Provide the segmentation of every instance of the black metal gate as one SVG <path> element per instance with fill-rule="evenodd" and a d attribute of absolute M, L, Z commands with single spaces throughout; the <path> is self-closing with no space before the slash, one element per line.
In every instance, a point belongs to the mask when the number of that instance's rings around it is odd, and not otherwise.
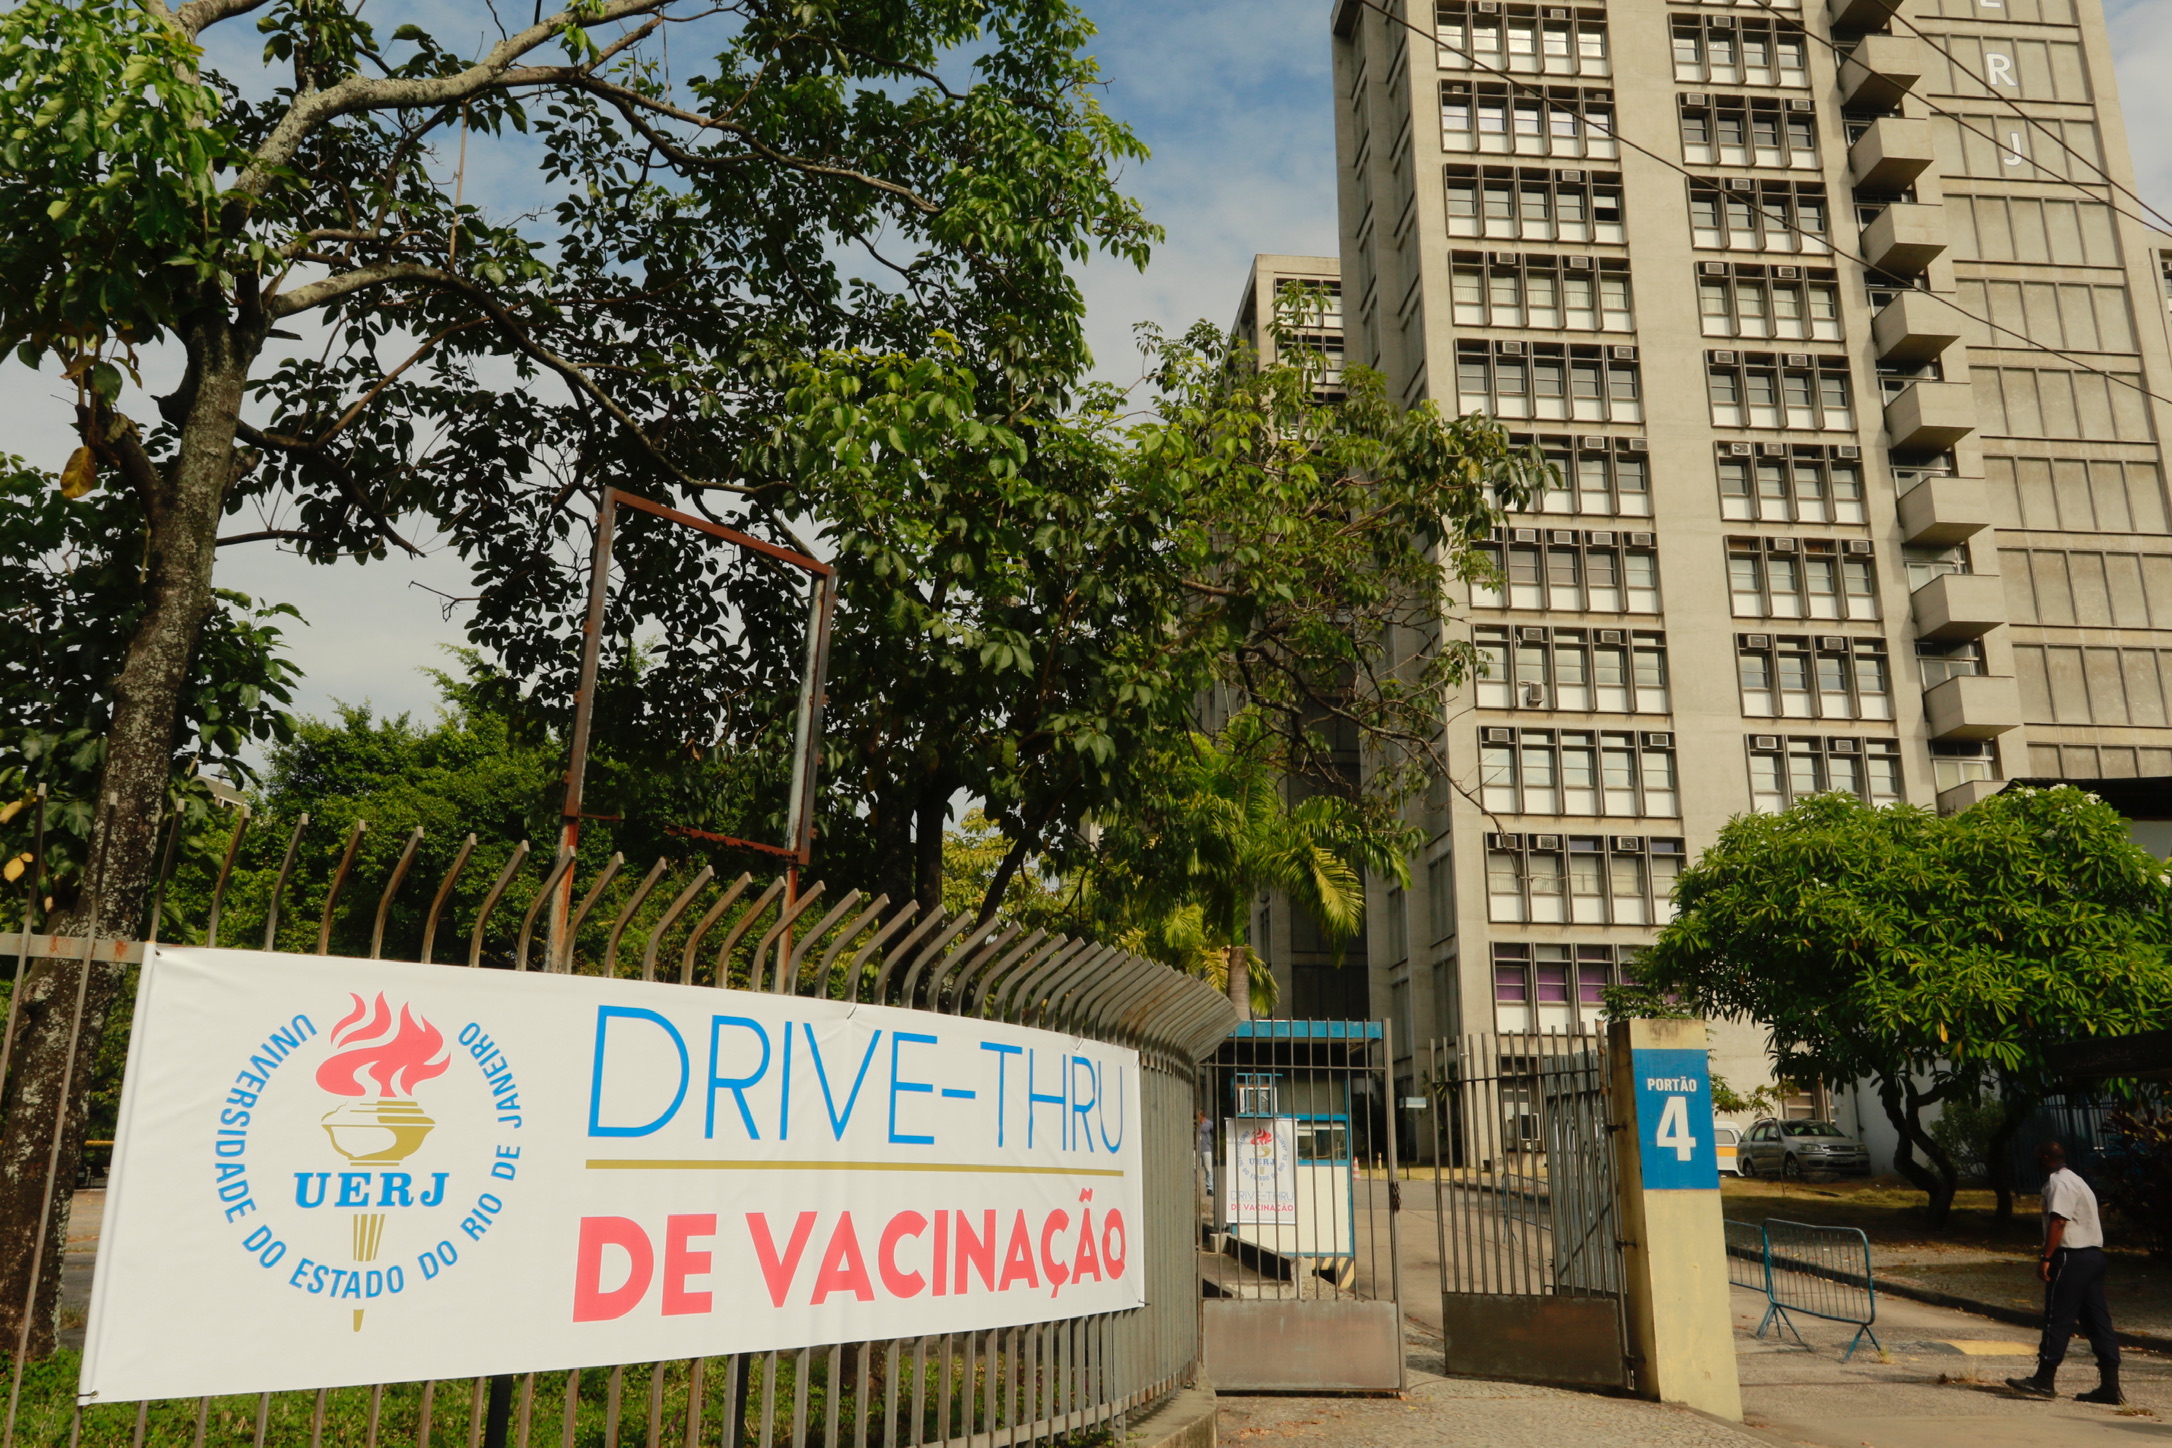
<path fill-rule="evenodd" d="M 1604 1044 L 1596 1035 L 1502 1034 L 1436 1040 L 1427 1048 L 1428 1092 L 1445 1359 L 1450 1373 L 1533 1382 L 1610 1387 L 1630 1385 L 1623 1300 L 1624 1272 Z"/>
<path fill-rule="evenodd" d="M 1261 1020 L 1241 1024 L 1216 1052 L 1201 1092 L 1200 1152 L 1204 1238 L 1201 1262 L 1204 1366 L 1218 1389 L 1228 1391 L 1396 1391 L 1404 1386 L 1398 1227 L 1402 1188 L 1390 1088 L 1391 1053 L 1383 1022 Z"/>

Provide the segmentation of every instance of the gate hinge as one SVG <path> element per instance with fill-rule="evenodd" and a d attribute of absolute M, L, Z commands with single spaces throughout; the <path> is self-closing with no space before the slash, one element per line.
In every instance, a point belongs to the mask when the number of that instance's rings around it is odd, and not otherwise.
<path fill-rule="evenodd" d="M 1637 1245 L 1636 1239 L 1623 1238 L 1618 1237 L 1614 1239 L 1614 1245 L 1619 1249 L 1624 1249 L 1633 1247 Z"/>

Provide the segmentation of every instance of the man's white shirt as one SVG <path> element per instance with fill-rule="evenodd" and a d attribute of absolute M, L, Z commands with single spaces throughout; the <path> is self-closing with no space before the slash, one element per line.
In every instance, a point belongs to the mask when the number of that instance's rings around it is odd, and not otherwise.
<path fill-rule="evenodd" d="M 2047 1178 L 2041 1196 L 2046 1242 L 2049 1242 L 2051 1220 L 2056 1217 L 2065 1219 L 2067 1224 L 2059 1245 L 2071 1249 L 2103 1246 L 2103 1239 L 2097 1200 L 2090 1186 L 2069 1168 L 2062 1167 Z"/>

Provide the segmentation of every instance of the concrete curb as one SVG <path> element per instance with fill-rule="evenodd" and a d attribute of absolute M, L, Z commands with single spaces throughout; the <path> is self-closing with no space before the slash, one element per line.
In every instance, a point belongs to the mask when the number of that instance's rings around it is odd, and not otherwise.
<path fill-rule="evenodd" d="M 1160 1402 L 1146 1415 L 1131 1422 L 1119 1437 L 1123 1448 L 1216 1448 L 1216 1394 L 1211 1384 L 1202 1380 L 1191 1387 L 1179 1389 Z"/>
<path fill-rule="evenodd" d="M 2041 1313 L 1986 1302 L 1893 1279 L 1878 1279 L 1875 1285 L 1878 1292 L 1922 1303 L 1976 1314 L 2011 1324 L 2040 1330 L 2044 1321 Z M 2118 1331 L 2115 1336 L 2123 1347 L 2172 1354 L 2172 1338 L 2159 1334 Z"/>

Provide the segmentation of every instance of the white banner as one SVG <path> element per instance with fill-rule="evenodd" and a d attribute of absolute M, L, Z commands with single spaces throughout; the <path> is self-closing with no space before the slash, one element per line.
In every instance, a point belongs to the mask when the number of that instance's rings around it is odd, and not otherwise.
<path fill-rule="evenodd" d="M 1000 1023 L 784 996 L 583 977 L 160 946 L 142 974 L 81 1374 L 84 1401 L 129 1401 L 546 1370 L 1026 1324 L 1140 1306 L 1142 1204 L 1138 1057 L 1128 1049 Z"/>

